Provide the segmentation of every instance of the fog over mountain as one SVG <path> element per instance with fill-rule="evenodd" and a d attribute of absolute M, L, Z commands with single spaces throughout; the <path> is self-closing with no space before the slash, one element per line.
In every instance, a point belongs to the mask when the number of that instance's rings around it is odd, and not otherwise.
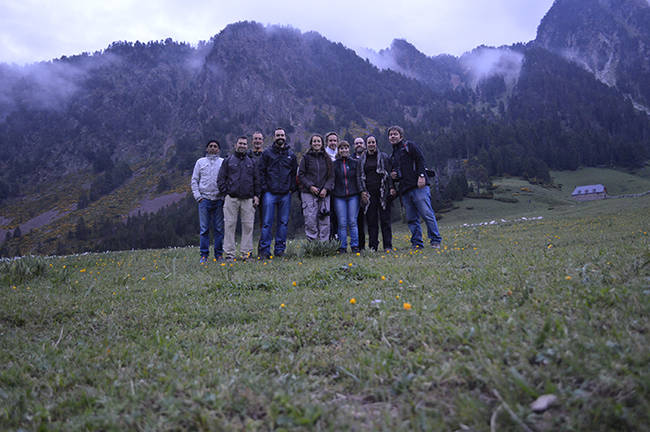
<path fill-rule="evenodd" d="M 501 76 L 511 89 L 516 83 L 520 74 L 524 58 L 524 54 L 508 48 L 498 48 L 480 47 L 467 54 L 463 55 L 460 59 L 461 64 L 465 67 L 471 77 L 471 84 L 473 88 L 476 88 L 480 81 L 496 76 Z"/>

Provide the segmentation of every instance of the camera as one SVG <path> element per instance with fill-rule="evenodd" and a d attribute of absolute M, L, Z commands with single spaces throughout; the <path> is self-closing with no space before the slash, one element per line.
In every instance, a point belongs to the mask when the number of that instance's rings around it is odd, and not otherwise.
<path fill-rule="evenodd" d="M 324 207 L 323 207 L 319 209 L 318 214 L 318 218 L 320 219 L 324 219 L 330 216 L 330 212 Z"/>

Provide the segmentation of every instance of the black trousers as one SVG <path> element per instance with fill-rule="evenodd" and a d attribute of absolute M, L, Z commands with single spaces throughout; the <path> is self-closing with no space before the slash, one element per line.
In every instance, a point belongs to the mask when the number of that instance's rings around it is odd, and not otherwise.
<path fill-rule="evenodd" d="M 379 225 L 381 225 L 383 249 L 392 249 L 391 211 L 392 201 L 390 197 L 386 205 L 386 209 L 382 209 L 380 199 L 380 194 L 379 190 L 370 190 L 370 199 L 368 209 L 365 215 L 368 229 L 369 245 L 369 249 L 378 250 L 378 237 Z M 360 244 L 361 246 L 361 227 L 359 229 Z"/>
<path fill-rule="evenodd" d="M 365 247 L 365 220 L 365 215 L 363 211 L 363 205 L 361 204 L 359 209 L 359 213 L 357 219 L 358 232 L 359 242 L 359 249 L 364 251 Z"/>
<path fill-rule="evenodd" d="M 334 198 L 330 192 L 329 196 L 330 202 L 330 240 L 337 239 L 338 227 L 338 221 L 335 209 Z"/>

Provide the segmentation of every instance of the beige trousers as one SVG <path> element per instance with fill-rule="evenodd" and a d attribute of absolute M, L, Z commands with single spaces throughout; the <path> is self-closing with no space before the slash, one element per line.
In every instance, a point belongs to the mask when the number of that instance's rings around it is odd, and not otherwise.
<path fill-rule="evenodd" d="M 224 239 L 223 248 L 225 258 L 236 258 L 236 248 L 235 235 L 238 213 L 241 217 L 242 233 L 240 251 L 243 257 L 249 256 L 253 250 L 253 237 L 254 217 L 255 211 L 252 198 L 246 199 L 233 198 L 227 195 L 224 201 L 223 211 L 224 215 Z"/>

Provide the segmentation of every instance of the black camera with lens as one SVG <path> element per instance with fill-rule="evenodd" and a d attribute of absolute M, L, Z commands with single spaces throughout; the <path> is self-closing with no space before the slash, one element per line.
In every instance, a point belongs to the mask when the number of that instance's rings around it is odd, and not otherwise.
<path fill-rule="evenodd" d="M 324 207 L 321 207 L 318 212 L 318 218 L 322 220 L 330 216 L 330 214 L 329 210 Z"/>

